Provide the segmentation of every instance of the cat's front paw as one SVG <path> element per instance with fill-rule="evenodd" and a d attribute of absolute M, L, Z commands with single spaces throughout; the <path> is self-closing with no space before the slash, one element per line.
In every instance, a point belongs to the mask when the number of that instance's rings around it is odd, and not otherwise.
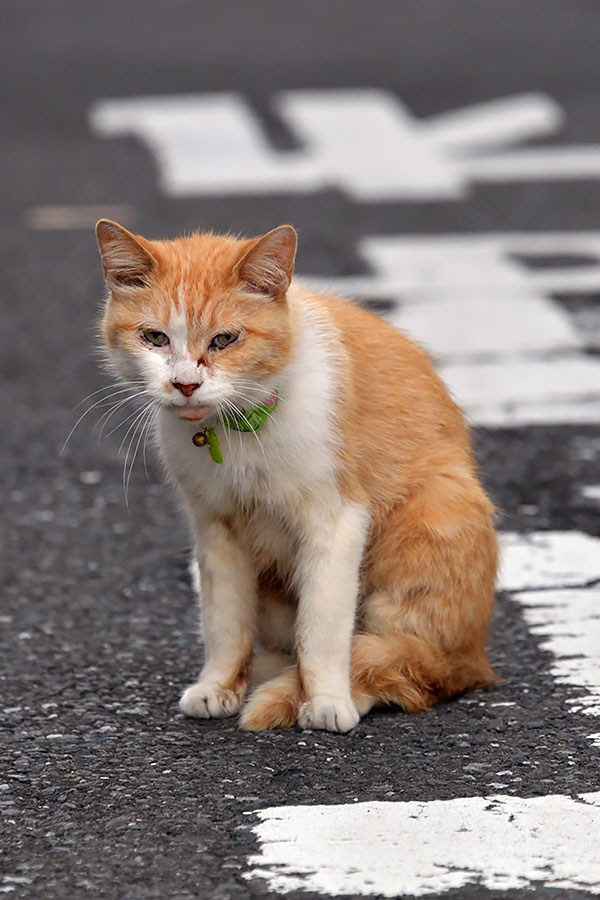
<path fill-rule="evenodd" d="M 232 690 L 224 689 L 214 682 L 199 681 L 188 687 L 182 695 L 179 704 L 181 711 L 188 716 L 202 718 L 216 718 L 232 716 L 238 713 L 241 707 L 242 698 Z"/>
<path fill-rule="evenodd" d="M 319 729 L 333 732 L 346 733 L 356 726 L 360 718 L 355 706 L 350 698 L 321 694 L 315 696 L 309 701 L 302 704 L 298 716 L 298 723 L 302 729 Z"/>

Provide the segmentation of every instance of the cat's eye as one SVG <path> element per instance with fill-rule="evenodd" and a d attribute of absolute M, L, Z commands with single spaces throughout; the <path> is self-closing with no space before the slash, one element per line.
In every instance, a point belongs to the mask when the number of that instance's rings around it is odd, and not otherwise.
<path fill-rule="evenodd" d="M 161 331 L 149 330 L 142 331 L 142 336 L 145 341 L 156 347 L 163 347 L 169 345 L 169 339 L 167 335 Z"/>
<path fill-rule="evenodd" d="M 222 349 L 234 342 L 238 339 L 238 334 L 232 333 L 223 333 L 215 336 L 212 340 L 210 346 L 213 348 Z"/>

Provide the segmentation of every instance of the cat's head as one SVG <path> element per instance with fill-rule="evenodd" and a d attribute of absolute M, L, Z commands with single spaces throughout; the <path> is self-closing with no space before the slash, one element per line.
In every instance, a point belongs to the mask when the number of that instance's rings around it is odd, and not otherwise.
<path fill-rule="evenodd" d="M 240 409 L 266 400 L 277 386 L 277 376 L 289 361 L 292 341 L 292 328 L 286 294 L 292 276 L 297 240 L 296 230 L 286 224 L 256 239 L 242 240 L 206 233 L 169 241 L 152 241 L 136 236 L 112 221 L 102 220 L 95 226 L 109 295 L 101 328 L 110 365 L 123 379 L 143 385 L 149 397 L 181 418 L 197 421 L 218 410 L 231 411 L 231 405 Z"/>

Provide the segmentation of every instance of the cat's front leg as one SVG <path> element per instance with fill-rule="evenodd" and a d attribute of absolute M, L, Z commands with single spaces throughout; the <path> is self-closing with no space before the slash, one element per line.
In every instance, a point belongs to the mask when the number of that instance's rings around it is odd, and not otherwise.
<path fill-rule="evenodd" d="M 201 617 L 205 657 L 204 666 L 197 681 L 185 690 L 180 701 L 180 708 L 186 715 L 202 718 L 230 716 L 238 713 L 245 695 L 251 663 L 256 614 L 256 577 L 248 555 L 235 539 L 228 527 L 222 521 L 214 520 L 196 527 L 196 548 L 201 580 Z"/>
<path fill-rule="evenodd" d="M 334 512 L 315 506 L 310 509 L 305 519 L 305 535 L 301 545 L 298 562 L 299 601 L 296 628 L 296 641 L 299 671 L 304 697 L 297 717 L 300 727 L 342 732 L 350 731 L 358 723 L 359 715 L 352 700 L 350 686 L 350 651 L 359 585 L 359 571 L 368 529 L 368 515 L 364 507 L 354 503 L 344 502 Z"/>

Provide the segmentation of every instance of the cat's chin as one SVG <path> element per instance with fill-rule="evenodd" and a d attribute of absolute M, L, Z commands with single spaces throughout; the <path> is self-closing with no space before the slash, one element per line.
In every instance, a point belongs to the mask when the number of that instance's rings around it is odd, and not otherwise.
<path fill-rule="evenodd" d="M 172 410 L 178 418 L 193 422 L 200 421 L 208 416 L 212 409 L 212 407 L 204 406 L 197 406 L 193 407 L 171 407 Z"/>

